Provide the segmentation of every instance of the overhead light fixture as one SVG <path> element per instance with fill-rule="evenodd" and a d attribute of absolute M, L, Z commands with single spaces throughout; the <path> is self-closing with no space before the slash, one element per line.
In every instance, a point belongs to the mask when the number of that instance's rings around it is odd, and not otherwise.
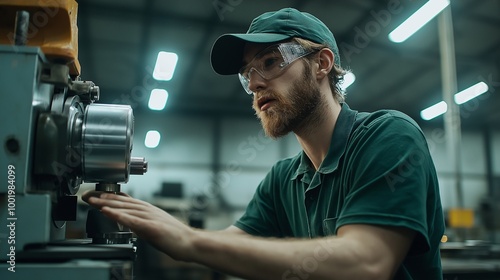
<path fill-rule="evenodd" d="M 448 6 L 451 2 L 448 0 L 430 0 L 426 3 L 400 25 L 393 30 L 388 36 L 390 40 L 396 43 L 402 43 L 416 32 Z"/>
<path fill-rule="evenodd" d="M 158 54 L 153 73 L 153 78 L 157 80 L 168 81 L 172 79 L 176 66 L 178 59 L 178 57 L 176 53 L 160 51 Z"/>
<path fill-rule="evenodd" d="M 446 102 L 442 101 L 421 111 L 420 116 L 421 114 L 422 119 L 426 120 L 430 120 L 440 115 L 445 113 L 447 110 L 447 106 Z"/>
<path fill-rule="evenodd" d="M 158 146 L 161 138 L 161 136 L 159 132 L 155 130 L 151 130 L 146 133 L 145 142 L 145 146 L 148 148 L 154 148 Z"/>
<path fill-rule="evenodd" d="M 348 72 L 348 73 L 344 75 L 344 79 L 342 84 L 341 85 L 342 90 L 344 90 L 344 91 L 354 82 L 356 78 L 354 74 L 352 72 Z"/>
<path fill-rule="evenodd" d="M 151 92 L 149 100 L 148 105 L 151 110 L 163 110 L 167 102 L 168 97 L 168 93 L 166 90 L 162 89 L 153 89 Z"/>
<path fill-rule="evenodd" d="M 483 82 L 480 82 L 476 84 L 456 94 L 455 93 L 454 99 L 457 104 L 462 104 L 488 91 L 488 89 L 489 89 L 487 84 Z"/>
<path fill-rule="evenodd" d="M 455 94 L 454 97 L 455 102 L 459 105 L 464 103 L 478 96 L 487 92 L 489 88 L 487 84 L 483 82 L 480 82 L 460 92 Z M 440 102 L 421 111 L 421 115 L 422 119 L 426 120 L 430 120 L 447 112 L 447 104 L 443 101 Z"/>

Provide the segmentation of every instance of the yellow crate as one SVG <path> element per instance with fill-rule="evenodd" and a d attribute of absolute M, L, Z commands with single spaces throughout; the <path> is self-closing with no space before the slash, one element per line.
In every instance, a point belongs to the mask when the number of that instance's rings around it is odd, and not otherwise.
<path fill-rule="evenodd" d="M 26 46 L 39 46 L 45 55 L 50 60 L 65 61 L 69 67 L 71 76 L 79 76 L 80 72 L 80 65 L 78 59 L 78 39 L 77 14 L 78 4 L 73 0 L 0 0 L 0 44 L 6 45 L 10 45 L 14 44 L 13 39 L 15 26 L 16 12 L 22 10 L 28 11 L 30 15 Z"/>
<path fill-rule="evenodd" d="M 474 224 L 474 212 L 472 209 L 460 208 L 453 208 L 448 211 L 448 218 L 449 226 L 455 228 L 472 228 Z"/>

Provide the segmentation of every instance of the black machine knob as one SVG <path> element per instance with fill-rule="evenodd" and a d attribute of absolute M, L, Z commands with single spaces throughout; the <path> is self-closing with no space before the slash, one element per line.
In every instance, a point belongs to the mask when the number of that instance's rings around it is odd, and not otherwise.
<path fill-rule="evenodd" d="M 92 238 L 92 243 L 97 244 L 128 244 L 132 242 L 132 233 L 129 229 L 103 215 L 102 212 L 98 209 L 93 208 L 88 211 L 86 223 L 86 229 L 87 237 Z M 114 183 L 98 183 L 96 186 L 96 191 L 106 192 L 115 194 L 120 192 L 120 184 Z"/>
<path fill-rule="evenodd" d="M 123 226 L 112 220 L 103 215 L 101 211 L 97 209 L 90 209 L 87 216 L 86 227 L 87 237 L 92 238 L 92 243 L 97 244 L 128 244 L 132 242 L 132 232 L 128 228 L 124 228 Z"/>

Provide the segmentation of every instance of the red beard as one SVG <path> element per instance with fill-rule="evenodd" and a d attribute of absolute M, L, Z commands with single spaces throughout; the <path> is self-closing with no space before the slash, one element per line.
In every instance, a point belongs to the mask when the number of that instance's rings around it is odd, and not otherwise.
<path fill-rule="evenodd" d="M 321 97 L 319 86 L 315 83 L 311 76 L 309 67 L 305 67 L 304 71 L 303 78 L 295 81 L 289 91 L 285 95 L 272 90 L 266 90 L 255 93 L 255 97 L 253 103 L 253 107 L 257 116 L 260 120 L 266 135 L 274 139 L 284 136 L 290 132 L 295 131 L 309 124 L 314 120 L 321 114 L 320 109 L 325 102 Z M 258 105 L 257 101 L 259 97 L 265 97 L 273 99 L 273 103 L 267 110 L 261 111 Z"/>

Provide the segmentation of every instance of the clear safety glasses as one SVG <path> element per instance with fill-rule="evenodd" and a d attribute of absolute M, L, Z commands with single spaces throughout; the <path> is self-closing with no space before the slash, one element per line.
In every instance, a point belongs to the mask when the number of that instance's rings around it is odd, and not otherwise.
<path fill-rule="evenodd" d="M 254 94 L 249 88 L 249 85 L 252 73 L 255 72 L 259 74 L 263 79 L 268 80 L 275 78 L 281 74 L 285 68 L 293 62 L 313 52 L 309 50 L 305 50 L 304 47 L 297 43 L 293 42 L 289 42 L 285 43 L 282 43 L 270 46 L 261 51 L 246 65 L 242 67 L 238 75 L 241 83 L 243 87 L 248 94 Z"/>

